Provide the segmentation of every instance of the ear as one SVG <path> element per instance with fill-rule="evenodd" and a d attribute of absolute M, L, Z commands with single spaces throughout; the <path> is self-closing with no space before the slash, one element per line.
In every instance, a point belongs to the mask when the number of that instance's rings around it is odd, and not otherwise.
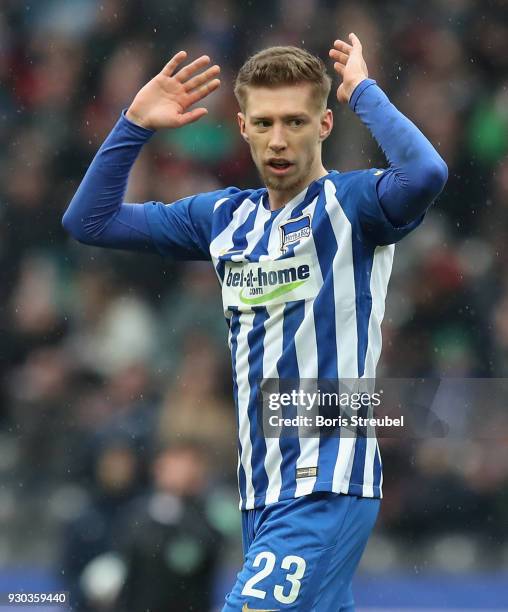
<path fill-rule="evenodd" d="M 237 114 L 237 118 L 240 130 L 241 136 L 246 140 L 244 141 L 249 142 L 249 139 L 245 129 L 246 121 L 244 114 L 242 112 L 238 112 Z"/>
<path fill-rule="evenodd" d="M 320 124 L 319 141 L 322 142 L 328 137 L 331 132 L 333 128 L 333 113 L 331 109 L 326 109 L 323 113 L 321 117 Z"/>

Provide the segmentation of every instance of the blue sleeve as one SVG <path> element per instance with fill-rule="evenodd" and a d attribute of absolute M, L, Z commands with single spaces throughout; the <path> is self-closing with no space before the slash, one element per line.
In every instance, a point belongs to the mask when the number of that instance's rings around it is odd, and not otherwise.
<path fill-rule="evenodd" d="M 159 202 L 147 202 L 143 204 L 131 204 L 123 202 L 130 170 L 145 142 L 154 133 L 131 122 L 123 114 L 97 153 L 61 221 L 66 230 L 79 241 L 94 246 L 156 252 L 179 259 L 209 259 L 208 249 L 211 233 L 211 222 L 214 204 L 224 194 L 239 191 L 235 188 L 203 194 L 181 200 L 169 206 Z"/>
<path fill-rule="evenodd" d="M 389 165 L 387 169 L 368 171 L 362 174 L 363 178 L 358 213 L 363 231 L 379 244 L 388 244 L 397 241 L 421 223 L 427 209 L 443 189 L 448 175 L 447 166 L 432 145 L 414 124 L 394 107 L 373 79 L 365 79 L 356 87 L 349 102 L 350 106 L 369 129 L 386 156 Z"/>
<path fill-rule="evenodd" d="M 104 247 L 137 250 L 156 250 L 150 235 L 143 207 L 135 204 L 124 204 L 123 199 L 127 187 L 128 175 L 143 145 L 154 133 L 131 122 L 123 114 L 96 154 L 68 207 L 62 219 L 63 226 L 75 239 L 85 244 Z"/>
<path fill-rule="evenodd" d="M 212 237 L 212 215 L 217 202 L 239 191 L 237 187 L 230 187 L 225 189 L 184 198 L 170 205 L 166 205 L 159 202 L 149 202 L 144 204 L 146 217 L 152 238 L 158 252 L 163 256 L 167 255 L 177 259 L 194 260 L 210 260 L 209 248 Z"/>
<path fill-rule="evenodd" d="M 342 189 L 344 193 L 351 194 L 353 206 L 348 209 L 350 216 L 358 220 L 360 235 L 377 245 L 384 245 L 396 243 L 421 224 L 426 213 L 407 223 L 395 225 L 385 212 L 384 207 L 380 204 L 377 186 L 385 171 L 384 169 L 372 169 L 354 172 L 351 178 Z"/>

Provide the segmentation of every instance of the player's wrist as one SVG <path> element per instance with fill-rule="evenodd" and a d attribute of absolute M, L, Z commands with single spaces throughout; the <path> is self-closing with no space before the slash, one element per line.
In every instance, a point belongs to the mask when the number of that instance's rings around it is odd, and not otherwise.
<path fill-rule="evenodd" d="M 348 99 L 348 103 L 350 102 L 355 91 L 361 83 L 362 83 L 369 78 L 368 77 L 364 75 L 363 75 L 356 78 L 349 83 L 346 89 L 347 99 Z"/>
<path fill-rule="evenodd" d="M 144 119 L 130 107 L 129 107 L 125 113 L 125 118 L 132 123 L 137 126 L 154 132 L 154 128 Z"/>
<path fill-rule="evenodd" d="M 350 96 L 348 104 L 351 109 L 355 111 L 357 103 L 359 99 L 366 89 L 368 89 L 371 85 L 375 85 L 377 84 L 375 80 L 371 78 L 365 77 L 357 83 Z"/>

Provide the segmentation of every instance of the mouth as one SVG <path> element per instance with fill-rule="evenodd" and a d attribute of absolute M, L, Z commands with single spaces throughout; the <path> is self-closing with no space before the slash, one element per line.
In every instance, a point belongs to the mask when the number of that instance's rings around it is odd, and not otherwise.
<path fill-rule="evenodd" d="M 289 172 L 289 171 L 294 165 L 293 163 L 287 160 L 283 159 L 277 159 L 273 158 L 275 159 L 270 159 L 267 163 L 268 168 L 276 175 L 283 175 Z"/>

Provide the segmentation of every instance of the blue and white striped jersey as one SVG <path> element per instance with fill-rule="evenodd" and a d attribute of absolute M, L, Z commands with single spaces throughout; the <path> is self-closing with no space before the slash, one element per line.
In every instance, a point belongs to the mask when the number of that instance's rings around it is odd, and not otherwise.
<path fill-rule="evenodd" d="M 269 210 L 266 189 L 242 190 L 231 188 L 186 198 L 168 206 L 161 203 L 144 204 L 154 242 L 161 253 L 188 259 L 211 259 L 222 287 L 224 311 L 229 324 L 229 344 L 232 356 L 234 397 L 237 410 L 239 441 L 238 477 L 242 509 L 250 509 L 318 491 L 329 491 L 368 497 L 381 497 L 382 473 L 380 453 L 375 437 L 297 437 L 265 438 L 259 428 L 256 416 L 256 403 L 260 378 L 309 379 L 374 378 L 381 349 L 381 325 L 394 252 L 394 243 L 422 222 L 422 217 L 402 227 L 394 228 L 385 215 L 379 203 L 376 185 L 384 170 L 371 169 L 344 173 L 333 171 L 311 184 L 282 208 L 275 211 Z"/>

